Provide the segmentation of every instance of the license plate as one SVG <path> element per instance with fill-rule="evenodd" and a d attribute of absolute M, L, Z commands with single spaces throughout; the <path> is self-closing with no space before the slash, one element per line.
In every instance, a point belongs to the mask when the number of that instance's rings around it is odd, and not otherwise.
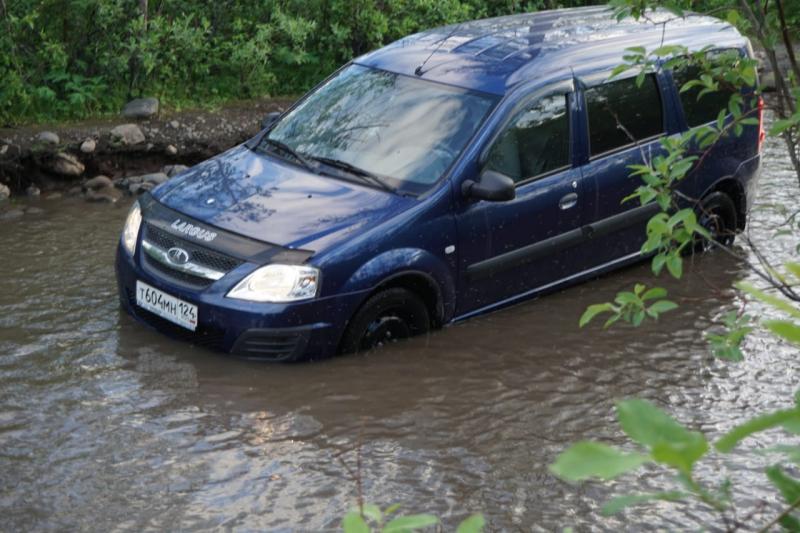
<path fill-rule="evenodd" d="M 136 285 L 136 304 L 141 307 L 153 313 L 174 323 L 192 331 L 196 330 L 197 325 L 198 307 L 168 294 L 145 283 L 137 280 Z"/>

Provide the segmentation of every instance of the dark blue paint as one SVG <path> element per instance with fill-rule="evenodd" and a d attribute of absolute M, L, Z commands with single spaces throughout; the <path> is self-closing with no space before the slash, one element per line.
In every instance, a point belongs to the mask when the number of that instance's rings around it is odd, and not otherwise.
<path fill-rule="evenodd" d="M 661 26 L 627 21 L 617 25 L 606 8 L 582 8 L 491 19 L 431 30 L 404 39 L 355 60 L 359 64 L 411 76 L 424 61 L 421 79 L 497 94 L 502 99 L 446 176 L 420 197 L 406 197 L 356 183 L 320 176 L 280 159 L 240 146 L 200 164 L 153 191 L 156 199 L 167 206 L 213 226 L 289 248 L 300 248 L 315 252 L 308 262 L 322 271 L 321 293 L 313 300 L 289 304 L 249 303 L 224 297 L 229 290 L 260 265 L 247 262 L 203 291 L 190 290 L 147 273 L 140 265 L 141 245 L 132 258 L 120 247 L 117 254 L 117 273 L 124 307 L 136 316 L 137 312 L 125 296 L 139 279 L 199 306 L 201 324 L 224 331 L 223 349 L 229 350 L 246 330 L 306 327 L 309 332 L 308 355 L 323 356 L 334 353 L 348 321 L 368 296 L 386 282 L 401 282 L 411 276 L 434 290 L 442 324 L 500 307 L 631 262 L 645 235 L 641 224 L 486 278 L 472 280 L 464 274 L 468 266 L 625 212 L 636 205 L 619 202 L 637 186 L 636 180 L 628 177 L 627 165 L 641 161 L 639 149 L 631 147 L 590 160 L 582 85 L 605 77 L 621 60 L 626 46 L 657 46 L 662 39 Z M 576 87 L 569 97 L 572 134 L 572 167 L 518 187 L 516 200 L 502 203 L 479 202 L 461 195 L 462 181 L 479 179 L 480 156 L 520 105 L 558 84 Z M 759 161 L 757 149 L 758 127 L 748 127 L 742 136 L 723 142 L 684 183 L 683 192 L 697 199 L 727 180 L 743 191 L 748 206 L 752 203 Z M 747 43 L 731 26 L 712 18 L 694 17 L 667 25 L 666 42 L 678 42 L 696 50 L 709 44 L 745 50 Z M 659 75 L 667 135 L 686 131 L 686 123 L 669 72 Z M 559 210 L 559 199 L 574 191 L 580 199 L 573 209 Z M 658 153 L 658 141 L 651 141 L 643 149 Z M 444 252 L 453 245 L 456 253 Z"/>

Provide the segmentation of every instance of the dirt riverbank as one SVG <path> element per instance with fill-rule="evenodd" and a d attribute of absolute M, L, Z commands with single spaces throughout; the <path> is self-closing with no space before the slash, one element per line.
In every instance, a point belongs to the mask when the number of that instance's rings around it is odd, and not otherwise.
<path fill-rule="evenodd" d="M 214 110 L 192 110 L 164 113 L 140 121 L 122 117 L 54 125 L 40 125 L 0 129 L 0 197 L 5 189 L 12 199 L 21 195 L 76 194 L 86 191 L 85 182 L 99 175 L 106 176 L 119 185 L 126 177 L 158 172 L 166 165 L 192 165 L 246 140 L 257 132 L 262 119 L 268 112 L 285 110 L 293 100 L 284 98 L 239 102 Z"/>

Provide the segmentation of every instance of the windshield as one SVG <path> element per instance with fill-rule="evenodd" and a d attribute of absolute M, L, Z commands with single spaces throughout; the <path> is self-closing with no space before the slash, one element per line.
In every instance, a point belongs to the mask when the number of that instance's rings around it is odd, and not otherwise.
<path fill-rule="evenodd" d="M 334 171 L 325 173 L 374 185 L 381 182 L 399 192 L 420 193 L 437 181 L 459 155 L 496 100 L 492 96 L 352 64 L 313 93 L 275 125 L 260 146 L 269 147 L 284 145 L 284 150 L 295 152 L 294 160 L 312 161 Z"/>

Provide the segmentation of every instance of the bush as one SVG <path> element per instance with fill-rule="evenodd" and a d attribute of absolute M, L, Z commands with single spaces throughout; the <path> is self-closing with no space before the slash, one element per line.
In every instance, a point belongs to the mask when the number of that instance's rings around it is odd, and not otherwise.
<path fill-rule="evenodd" d="M 546 9 L 603 3 L 597 0 L 249 0 L 208 2 L 195 0 L 5 0 L 0 2 L 0 126 L 39 121 L 78 119 L 117 112 L 128 99 L 140 96 L 158 96 L 167 107 L 213 105 L 232 99 L 243 99 L 273 95 L 288 96 L 304 92 L 347 60 L 411 33 L 437 26 L 466 20 Z M 800 28 L 800 0 L 784 0 L 789 26 Z M 701 12 L 722 4 L 724 0 L 705 0 L 691 5 Z"/>

